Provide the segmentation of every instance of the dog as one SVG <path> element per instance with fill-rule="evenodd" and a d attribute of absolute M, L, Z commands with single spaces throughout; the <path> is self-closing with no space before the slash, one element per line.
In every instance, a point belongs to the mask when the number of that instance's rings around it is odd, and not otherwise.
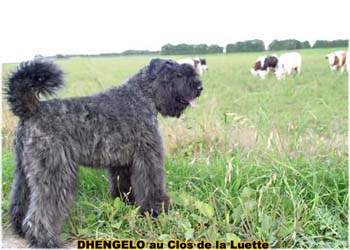
<path fill-rule="evenodd" d="M 113 197 L 120 197 L 140 207 L 140 212 L 156 217 L 163 211 L 167 212 L 169 205 L 169 198 L 166 192 L 164 159 L 162 138 L 158 126 L 157 114 L 178 118 L 194 99 L 200 96 L 203 86 L 192 66 L 170 60 L 154 59 L 146 66 L 120 86 L 95 95 L 84 97 L 40 101 L 39 96 L 51 96 L 60 88 L 64 86 L 63 72 L 60 67 L 53 62 L 38 58 L 21 64 L 9 77 L 6 95 L 10 109 L 19 119 L 15 134 L 14 150 L 15 154 L 15 167 L 9 214 L 9 220 L 15 232 L 27 239 L 32 247 L 53 248 L 61 246 L 58 236 L 63 222 L 67 216 L 69 207 L 73 201 L 77 190 L 77 177 L 79 165 L 97 168 L 109 168 L 110 192 Z"/>
<path fill-rule="evenodd" d="M 196 71 L 201 77 L 205 71 L 208 71 L 207 63 L 205 58 L 186 58 L 178 61 L 178 63 L 183 64 L 188 64 L 195 68 Z"/>

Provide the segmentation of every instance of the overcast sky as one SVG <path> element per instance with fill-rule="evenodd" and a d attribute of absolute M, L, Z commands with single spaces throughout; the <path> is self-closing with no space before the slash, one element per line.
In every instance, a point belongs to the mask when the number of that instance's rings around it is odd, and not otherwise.
<path fill-rule="evenodd" d="M 167 43 L 217 44 L 224 46 L 228 43 L 256 38 L 264 40 L 266 45 L 274 39 L 283 39 L 294 38 L 313 42 L 318 39 L 348 39 L 350 35 L 350 21 L 350 0 L 286 0 L 217 0 L 213 1 L 195 0 L 138 0 L 101 0 L 97 1 L 81 0 L 0 0 L 1 37 L 0 41 L 2 62 L 10 62 L 29 59 L 38 54 L 47 55 L 64 54 L 87 54 L 119 52 L 129 49 L 139 49 L 160 50 L 161 46 Z"/>

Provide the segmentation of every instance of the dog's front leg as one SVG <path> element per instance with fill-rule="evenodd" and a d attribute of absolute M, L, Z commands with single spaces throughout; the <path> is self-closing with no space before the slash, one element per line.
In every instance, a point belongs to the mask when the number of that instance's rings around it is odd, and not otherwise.
<path fill-rule="evenodd" d="M 169 198 L 166 193 L 165 180 L 165 170 L 163 156 L 163 150 L 158 146 L 162 144 L 156 143 L 153 145 L 149 143 L 139 146 L 134 158 L 131 170 L 131 183 L 133 192 L 133 196 L 135 199 L 135 203 L 140 206 L 142 215 L 148 213 L 154 217 L 157 217 L 163 210 L 167 213 L 169 206 Z"/>

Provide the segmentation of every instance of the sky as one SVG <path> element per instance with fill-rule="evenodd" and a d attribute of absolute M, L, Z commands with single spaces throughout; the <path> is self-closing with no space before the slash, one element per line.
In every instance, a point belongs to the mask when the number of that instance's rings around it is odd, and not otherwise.
<path fill-rule="evenodd" d="M 267 46 L 273 39 L 285 39 L 294 38 L 302 41 L 307 40 L 312 43 L 318 39 L 332 40 L 350 38 L 349 14 L 350 0 L 344 0 L 230 0 L 217 0 L 213 1 L 197 0 L 130 0 L 124 1 L 116 0 L 0 0 L 1 35 L 0 40 L 0 62 L 14 62 L 31 59 L 38 54 L 46 56 L 61 54 L 91 54 L 121 52 L 128 49 L 137 49 L 160 50 L 162 45 L 169 43 L 174 44 L 183 43 L 196 44 L 203 43 L 224 46 L 229 43 L 257 38 L 263 40 Z"/>

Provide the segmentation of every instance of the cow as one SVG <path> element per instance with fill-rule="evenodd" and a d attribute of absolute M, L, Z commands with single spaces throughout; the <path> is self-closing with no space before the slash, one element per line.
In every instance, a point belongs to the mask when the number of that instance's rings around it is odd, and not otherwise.
<path fill-rule="evenodd" d="M 275 74 L 278 80 L 279 79 L 285 78 L 286 75 L 290 75 L 295 71 L 299 76 L 301 72 L 302 58 L 302 57 L 299 53 L 295 52 L 290 52 L 292 53 L 286 53 L 280 56 L 279 61 L 276 68 Z"/>
<path fill-rule="evenodd" d="M 262 56 L 257 59 L 253 67 L 253 68 L 250 69 L 252 75 L 257 76 L 258 76 L 262 79 L 265 79 L 266 75 L 271 71 L 274 71 L 278 63 L 278 59 L 279 60 L 277 55 L 268 56 L 264 55 L 266 56 Z"/>
<path fill-rule="evenodd" d="M 350 56 L 348 52 L 344 51 L 337 51 L 326 55 L 325 57 L 328 61 L 329 66 L 332 71 L 336 71 L 335 70 L 343 72 L 345 67 L 346 67 L 348 72 L 350 72 Z"/>
<path fill-rule="evenodd" d="M 202 76 L 204 72 L 208 70 L 207 64 L 206 63 L 206 59 L 204 58 L 186 58 L 178 61 L 178 63 L 183 64 L 189 64 L 194 67 L 198 75 Z"/>

